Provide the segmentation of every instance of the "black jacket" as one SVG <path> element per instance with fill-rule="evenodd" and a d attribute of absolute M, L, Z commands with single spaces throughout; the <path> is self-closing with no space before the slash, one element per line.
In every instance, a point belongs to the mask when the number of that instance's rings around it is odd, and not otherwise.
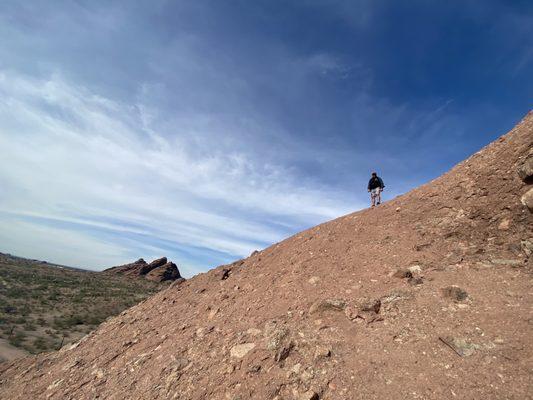
<path fill-rule="evenodd" d="M 379 177 L 372 177 L 369 181 L 368 186 L 368 190 L 371 190 L 379 187 L 379 188 L 383 189 L 385 186 L 381 178 Z"/>

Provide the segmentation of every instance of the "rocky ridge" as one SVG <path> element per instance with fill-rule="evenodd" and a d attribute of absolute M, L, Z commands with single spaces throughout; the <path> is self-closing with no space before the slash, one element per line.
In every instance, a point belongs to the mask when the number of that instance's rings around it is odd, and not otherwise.
<path fill-rule="evenodd" d="M 533 218 L 528 197 L 532 193 L 531 176 L 519 175 L 533 147 L 533 112 L 512 130 L 441 177 L 374 209 L 363 210 L 309 229 L 235 263 L 219 267 L 184 282 L 177 283 L 107 322 L 76 344 L 48 354 L 0 364 L 0 397 L 12 399 L 40 398 L 45 399 L 228 399 L 316 400 L 391 399 L 530 399 L 532 391 L 533 352 L 531 339 Z"/>

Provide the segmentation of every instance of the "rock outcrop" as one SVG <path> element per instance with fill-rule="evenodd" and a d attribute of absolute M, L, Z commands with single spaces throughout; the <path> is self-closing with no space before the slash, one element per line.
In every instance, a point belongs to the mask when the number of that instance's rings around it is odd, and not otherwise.
<path fill-rule="evenodd" d="M 350 214 L 299 233 L 241 261 L 219 267 L 168 288 L 110 320 L 76 344 L 51 353 L 0 364 L 0 399 L 75 399 L 288 400 L 419 399 L 531 399 L 533 360 L 533 343 L 531 339 L 533 215 L 519 199 L 532 187 L 516 173 L 533 146 L 533 114 L 529 114 L 516 128 L 437 179 L 377 207 Z"/>
<path fill-rule="evenodd" d="M 168 262 L 166 257 L 162 257 L 153 261 L 149 264 L 145 265 L 140 271 L 140 275 L 146 275 L 155 269 L 164 266 Z"/>
<path fill-rule="evenodd" d="M 147 279 L 159 282 L 168 281 L 173 281 L 179 279 L 183 279 L 175 263 L 168 262 L 164 264 L 153 269 L 145 275 Z"/>
<path fill-rule="evenodd" d="M 162 257 L 153 261 L 149 264 L 142 258 L 133 263 L 123 265 L 110 268 L 101 272 L 106 273 L 111 273 L 143 278 L 158 282 L 181 280 L 184 280 L 181 275 L 177 266 L 173 263 L 168 261 L 166 257 Z"/>

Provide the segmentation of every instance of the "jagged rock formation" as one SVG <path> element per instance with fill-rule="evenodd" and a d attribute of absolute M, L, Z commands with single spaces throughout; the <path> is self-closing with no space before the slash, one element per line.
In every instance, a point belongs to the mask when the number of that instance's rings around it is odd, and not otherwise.
<path fill-rule="evenodd" d="M 141 269 L 148 265 L 144 259 L 140 257 L 140 259 L 132 263 L 122 265 L 109 268 L 101 272 L 106 273 L 112 273 L 121 274 L 129 276 L 137 276 L 141 275 Z"/>
<path fill-rule="evenodd" d="M 533 147 L 533 114 L 529 114 L 516 128 L 437 179 L 376 208 L 363 210 L 309 229 L 234 264 L 225 265 L 168 288 L 109 321 L 75 345 L 56 352 L 0 365 L 0 398 L 19 399 L 217 399 L 338 400 L 371 399 L 524 399 L 532 396 L 533 351 L 531 337 L 533 214 L 519 200 L 532 186 L 519 177 L 517 170 Z"/>
<path fill-rule="evenodd" d="M 183 279 L 180 274 L 176 264 L 171 262 L 167 262 L 159 267 L 153 269 L 146 274 L 146 279 L 155 281 L 160 282 L 172 280 L 173 281 L 179 279 Z"/>
<path fill-rule="evenodd" d="M 132 263 L 114 267 L 101 271 L 104 273 L 111 273 L 137 277 L 143 277 L 150 280 L 159 282 L 168 281 L 180 280 L 180 281 L 184 280 L 180 274 L 178 267 L 173 263 L 168 261 L 166 257 L 162 257 L 153 261 L 149 264 L 142 258 Z"/>

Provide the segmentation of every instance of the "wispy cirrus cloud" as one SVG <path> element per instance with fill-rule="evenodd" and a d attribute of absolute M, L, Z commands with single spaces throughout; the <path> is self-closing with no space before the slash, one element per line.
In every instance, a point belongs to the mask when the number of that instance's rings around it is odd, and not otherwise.
<path fill-rule="evenodd" d="M 2 169 L 0 180 L 3 189 L 0 210 L 9 217 L 10 225 L 19 216 L 25 224 L 46 225 L 53 221 L 80 233 L 87 232 L 97 241 L 96 231 L 103 231 L 112 236 L 128 235 L 138 240 L 137 247 L 142 248 L 147 236 L 151 237 L 154 257 L 158 239 L 164 244 L 157 253 L 164 253 L 172 243 L 177 254 L 181 248 L 195 247 L 217 252 L 226 260 L 248 254 L 253 248 L 263 247 L 280 239 L 297 228 L 333 217 L 350 209 L 348 204 L 336 197 L 335 190 L 323 191 L 319 184 L 303 184 L 281 165 L 264 165 L 256 155 L 237 152 L 215 140 L 207 143 L 178 135 L 160 135 L 139 104 L 134 106 L 121 104 L 90 93 L 86 88 L 69 85 L 57 75 L 47 80 L 31 79 L 9 72 L 0 74 L 0 119 L 0 153 L 7 168 Z M 130 241 L 127 247 L 118 245 L 111 261 L 108 251 L 94 267 L 101 267 L 131 258 L 135 248 Z M 185 260 L 188 273 L 193 273 L 203 260 Z M 217 134 L 211 130 L 206 136 Z"/>

